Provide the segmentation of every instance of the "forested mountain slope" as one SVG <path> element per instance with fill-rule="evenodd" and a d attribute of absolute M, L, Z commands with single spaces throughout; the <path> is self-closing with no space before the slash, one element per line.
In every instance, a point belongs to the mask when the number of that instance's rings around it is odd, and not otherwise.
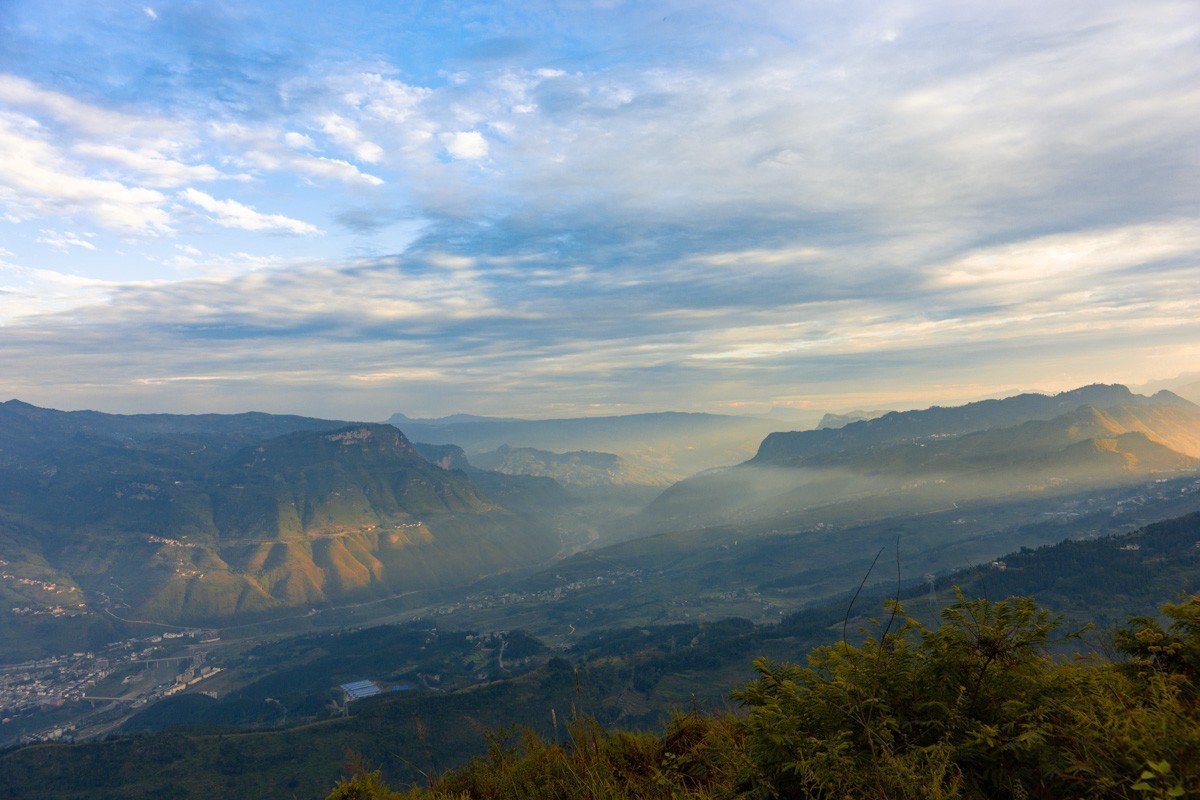
<path fill-rule="evenodd" d="M 557 534 L 482 497 L 463 472 L 443 470 L 420 456 L 402 433 L 390 425 L 342 425 L 309 419 L 263 415 L 143 416 L 127 417 L 81 412 L 63 413 L 12 402 L 0 406 L 0 558 L 6 565 L 0 587 L 7 618 L 11 608 L 23 609 L 19 626 L 78 624 L 82 618 L 153 620 L 178 624 L 205 624 L 427 588 L 465 584 L 489 573 L 544 561 L 559 550 Z"/>

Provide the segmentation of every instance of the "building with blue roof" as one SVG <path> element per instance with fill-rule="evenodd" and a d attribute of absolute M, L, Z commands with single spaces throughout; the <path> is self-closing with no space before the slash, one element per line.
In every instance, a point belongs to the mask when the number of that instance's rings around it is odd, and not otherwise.
<path fill-rule="evenodd" d="M 380 694 L 381 690 L 375 683 L 369 680 L 360 680 L 342 684 L 339 687 L 346 693 L 348 701 L 360 699 Z"/>

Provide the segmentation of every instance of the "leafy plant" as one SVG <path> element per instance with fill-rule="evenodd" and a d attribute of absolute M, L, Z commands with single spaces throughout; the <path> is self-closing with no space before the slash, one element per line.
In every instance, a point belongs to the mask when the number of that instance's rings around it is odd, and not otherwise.
<path fill-rule="evenodd" d="M 1079 637 L 1080 631 L 1062 633 L 1061 620 L 1021 596 L 998 602 L 967 600 L 960 595 L 933 630 L 904 617 L 903 609 L 893 602 L 889 624 L 866 629 L 861 645 L 840 642 L 811 651 L 807 666 L 756 660 L 757 678 L 734 695 L 749 709 L 743 717 L 677 716 L 659 736 L 605 730 L 593 720 L 575 715 L 565 744 L 550 743 L 528 730 L 489 735 L 488 755 L 405 795 L 389 794 L 375 773 L 363 772 L 341 783 L 330 800 L 446 800 L 466 798 L 552 800 L 655 797 L 764 800 L 870 798 L 935 800 L 1009 798 L 1173 798 L 1200 795 L 1200 717 L 1193 657 L 1200 643 L 1200 596 L 1162 607 L 1168 626 L 1140 617 L 1113 637 L 1130 662 L 1053 655 L 1056 647 Z"/>

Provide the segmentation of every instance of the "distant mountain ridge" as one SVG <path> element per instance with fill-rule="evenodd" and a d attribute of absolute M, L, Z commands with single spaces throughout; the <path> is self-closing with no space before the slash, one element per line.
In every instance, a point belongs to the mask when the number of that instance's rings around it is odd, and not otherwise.
<path fill-rule="evenodd" d="M 764 439 L 752 461 L 756 463 L 776 463 L 798 458 L 931 436 L 953 436 L 977 431 L 1012 427 L 1030 421 L 1051 419 L 1083 406 L 1106 408 L 1118 405 L 1153 406 L 1176 406 L 1200 410 L 1196 405 L 1168 391 L 1161 391 L 1149 398 L 1134 394 L 1126 386 L 1095 384 L 1054 395 L 1028 393 L 1002 399 L 985 400 L 956 407 L 935 406 L 924 410 L 888 413 L 877 418 L 853 422 L 836 429 L 771 433 Z"/>
<path fill-rule="evenodd" d="M 0 405 L 0 557 L 10 578 L 0 579 L 0 636 L 14 623 L 7 609 L 19 608 L 30 625 L 103 612 L 117 617 L 190 624 L 213 623 L 336 602 L 467 583 L 486 574 L 546 560 L 559 548 L 558 536 L 538 522 L 516 515 L 480 494 L 466 474 L 433 465 L 393 426 L 265 415 L 110 415 L 42 409 L 15 401 Z"/>
<path fill-rule="evenodd" d="M 891 413 L 879 418 L 851 423 L 842 428 L 771 434 L 764 439 L 756 456 L 738 467 L 697 475 L 668 489 L 641 514 L 639 531 L 658 532 L 723 524 L 736 520 L 767 520 L 830 504 L 846 504 L 846 513 L 886 515 L 944 506 L 960 500 L 1142 481 L 1147 475 L 1200 470 L 1200 407 L 1167 391 L 1143 398 L 1124 387 L 1095 385 L 1051 396 L 1030 394 L 948 408 Z"/>
<path fill-rule="evenodd" d="M 230 414 L 111 414 L 94 411 L 62 411 L 39 407 L 14 399 L 0 403 L 0 464 L 6 456 L 46 450 L 48 446 L 60 445 L 78 436 L 117 441 L 163 435 L 193 435 L 216 436 L 239 442 L 257 441 L 301 430 L 327 430 L 350 424 L 346 421 L 253 412 Z"/>

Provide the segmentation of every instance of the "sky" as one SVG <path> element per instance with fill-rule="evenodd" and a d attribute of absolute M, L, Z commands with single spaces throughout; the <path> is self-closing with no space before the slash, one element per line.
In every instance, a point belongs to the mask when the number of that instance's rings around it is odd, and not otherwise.
<path fill-rule="evenodd" d="M 55 408 L 131 412 L 274 411 L 346 419 L 474 413 L 546 418 L 669 410 L 752 413 L 943 405 L 1026 390 L 1056 391 L 1094 382 L 1141 383 L 1195 371 L 1200 363 L 1200 5 L 1193 0 L 706 2 L 656 0 L 413 2 L 0 0 L 0 395 Z"/>

